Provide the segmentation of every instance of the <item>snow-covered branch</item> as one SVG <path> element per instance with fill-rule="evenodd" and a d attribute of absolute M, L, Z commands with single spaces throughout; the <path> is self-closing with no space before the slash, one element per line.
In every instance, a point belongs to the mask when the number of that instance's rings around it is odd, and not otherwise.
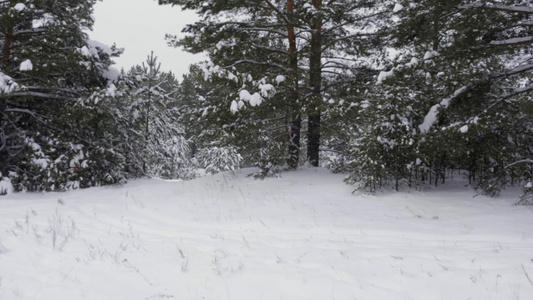
<path fill-rule="evenodd" d="M 506 168 L 508 168 L 515 165 L 520 164 L 526 163 L 529 164 L 533 164 L 533 160 L 531 159 L 526 159 L 518 161 L 517 161 L 506 166 Z"/>
<path fill-rule="evenodd" d="M 531 85 L 525 86 L 526 87 L 516 89 L 506 95 L 503 96 L 502 99 L 506 99 L 511 98 L 524 93 L 532 92 L 533 90 L 533 84 L 529 84 Z"/>
<path fill-rule="evenodd" d="M 39 92 L 25 91 L 21 91 L 19 92 L 14 92 L 7 94 L 6 94 L 1 97 L 10 98 L 29 97 L 33 97 L 49 99 L 55 99 L 72 100 L 75 98 L 63 96 L 55 94 L 51 94 Z"/>
<path fill-rule="evenodd" d="M 475 8 L 490 9 L 494 10 L 510 12 L 517 13 L 533 14 L 533 6 L 513 6 L 505 5 L 489 4 L 481 2 L 475 2 L 477 3 L 472 3 L 467 5 L 463 5 L 459 6 L 459 9 L 468 9 Z"/>
<path fill-rule="evenodd" d="M 501 46 L 507 46 L 524 44 L 531 43 L 533 42 L 533 36 L 527 36 L 529 37 L 524 37 L 514 38 L 498 41 L 492 41 L 491 40 L 490 45 Z"/>
<path fill-rule="evenodd" d="M 524 64 L 526 65 L 521 65 L 510 70 L 506 72 L 501 73 L 497 73 L 493 74 L 492 75 L 491 77 L 495 79 L 503 77 L 513 76 L 514 75 L 526 72 L 531 71 L 533 70 L 533 64 Z"/>
<path fill-rule="evenodd" d="M 38 27 L 40 28 L 36 28 L 32 29 L 15 31 L 12 35 L 16 37 L 19 36 L 33 34 L 46 33 L 47 29 L 48 28 L 42 27 Z"/>
<path fill-rule="evenodd" d="M 229 65 L 224 67 L 225 68 L 229 68 L 242 64 L 248 64 L 264 66 L 268 66 L 278 68 L 286 72 L 290 72 L 291 70 L 284 66 L 277 64 L 270 63 L 266 62 L 261 62 L 253 60 L 249 60 L 245 59 L 243 60 L 235 61 L 235 62 Z"/>
<path fill-rule="evenodd" d="M 419 125 L 420 133 L 427 133 L 432 126 L 437 120 L 438 115 L 440 109 L 445 109 L 448 107 L 452 100 L 456 98 L 465 92 L 470 86 L 463 86 L 455 91 L 452 95 L 442 100 L 440 103 L 433 106 L 425 117 L 423 123 Z"/>

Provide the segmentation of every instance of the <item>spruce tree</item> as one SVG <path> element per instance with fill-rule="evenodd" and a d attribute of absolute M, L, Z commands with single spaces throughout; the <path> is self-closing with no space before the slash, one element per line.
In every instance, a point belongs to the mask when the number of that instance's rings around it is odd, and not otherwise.
<path fill-rule="evenodd" d="M 22 2 L 9 0 L 0 2 L 0 44 L 2 51 L 0 66 L 0 72 L 5 83 L 0 96 L 0 171 L 2 175 L 11 178 L 17 190 L 34 189 L 49 189 L 75 187 L 94 184 L 93 177 L 84 171 L 89 168 L 86 162 L 88 153 L 85 147 L 92 142 L 85 139 L 90 133 L 79 124 L 84 122 L 78 118 L 85 115 L 76 104 L 79 99 L 89 96 L 93 89 L 105 87 L 114 73 L 110 68 L 112 56 L 118 55 L 120 51 L 89 40 L 84 30 L 89 30 L 93 22 L 91 15 L 94 1 L 68 0 L 64 1 L 30 0 Z"/>
<path fill-rule="evenodd" d="M 112 164 L 123 179 L 145 176 L 172 179 L 189 179 L 194 177 L 194 166 L 191 161 L 189 143 L 186 139 L 183 127 L 179 122 L 178 82 L 172 73 L 162 72 L 156 57 L 151 53 L 143 64 L 132 67 L 128 72 L 124 73 L 118 81 L 108 88 L 95 93 L 82 104 L 92 110 L 95 121 L 103 128 L 95 138 L 101 147 L 115 153 L 116 159 Z"/>
<path fill-rule="evenodd" d="M 394 23 L 382 30 L 389 35 L 390 46 L 400 53 L 378 77 L 378 85 L 369 107 L 374 115 L 385 116 L 391 112 L 387 109 L 394 102 L 396 122 L 388 121 L 390 131 L 402 132 L 401 128 L 410 128 L 403 134 L 395 135 L 393 146 L 400 149 L 402 139 L 412 141 L 413 145 L 400 152 L 407 159 L 399 169 L 390 164 L 395 155 L 378 156 L 375 150 L 358 144 L 356 150 L 375 157 L 371 160 L 361 159 L 354 167 L 369 161 L 382 166 L 384 170 L 377 178 L 369 173 L 354 178 L 369 178 L 383 182 L 399 178 L 406 182 L 430 182 L 436 184 L 445 179 L 445 170 L 450 168 L 467 170 L 471 182 L 492 194 L 496 194 L 500 188 L 524 178 L 529 171 L 510 168 L 510 164 L 518 158 L 524 159 L 531 156 L 530 146 L 523 147 L 530 140 L 531 117 L 521 111 L 520 107 L 531 100 L 529 84 L 531 57 L 528 53 L 529 37 L 530 7 L 505 5 L 502 1 L 427 1 L 417 2 L 401 1 L 392 10 Z M 387 140 L 378 144 L 381 149 L 390 148 L 390 138 L 384 139 L 381 130 L 383 122 L 376 118 L 376 122 L 371 122 L 366 133 L 368 141 Z M 381 104 L 378 99 L 391 99 Z"/>

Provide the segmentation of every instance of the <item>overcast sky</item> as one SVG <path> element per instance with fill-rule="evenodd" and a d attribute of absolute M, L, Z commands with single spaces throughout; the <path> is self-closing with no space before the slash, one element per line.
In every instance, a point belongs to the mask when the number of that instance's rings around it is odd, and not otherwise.
<path fill-rule="evenodd" d="M 182 11 L 180 7 L 167 5 L 159 6 L 156 0 L 103 0 L 94 6 L 95 23 L 93 29 L 89 34 L 91 39 L 110 45 L 114 43 L 125 50 L 121 57 L 114 59 L 117 68 L 123 68 L 127 70 L 134 65 L 140 64 L 145 61 L 152 50 L 161 64 L 161 69 L 165 71 L 171 71 L 178 75 L 179 80 L 182 74 L 187 72 L 190 64 L 202 60 L 202 56 L 194 56 L 177 48 L 169 47 L 164 38 L 167 33 L 181 35 L 182 28 L 187 24 L 195 22 L 198 18 L 194 13 Z"/>

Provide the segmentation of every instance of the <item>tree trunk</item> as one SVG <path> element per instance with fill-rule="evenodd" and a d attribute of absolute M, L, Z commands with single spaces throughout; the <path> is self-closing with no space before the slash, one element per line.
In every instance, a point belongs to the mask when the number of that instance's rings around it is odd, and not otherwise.
<path fill-rule="evenodd" d="M 292 71 L 292 88 L 293 90 L 290 96 L 291 110 L 291 119 L 288 136 L 289 140 L 288 155 L 288 160 L 287 162 L 290 169 L 295 169 L 299 166 L 301 130 L 301 116 L 298 89 L 298 78 L 297 74 L 298 66 L 298 61 L 295 31 L 292 23 L 293 19 L 294 5 L 294 0 L 287 0 L 287 7 L 289 15 L 289 21 L 292 22 L 288 24 L 289 55 L 289 65 Z"/>
<path fill-rule="evenodd" d="M 6 66 L 10 58 L 12 49 L 12 45 L 15 37 L 14 35 L 14 31 L 13 24 L 6 29 L 5 36 L 4 46 L 2 50 L 2 59 L 1 64 L 4 68 Z M 14 5 L 15 1 L 16 0 L 10 0 L 10 5 Z"/>
<path fill-rule="evenodd" d="M 319 166 L 319 152 L 320 138 L 321 116 L 321 110 L 320 108 L 322 100 L 321 94 L 322 76 L 322 68 L 321 64 L 322 54 L 322 37 L 321 33 L 322 27 L 322 20 L 318 17 L 313 20 L 311 37 L 310 62 L 310 84 L 312 91 L 311 99 L 307 108 L 308 120 L 308 134 L 307 159 L 310 164 L 315 167 Z M 313 5 L 318 11 L 322 6 L 322 0 L 313 0 Z"/>

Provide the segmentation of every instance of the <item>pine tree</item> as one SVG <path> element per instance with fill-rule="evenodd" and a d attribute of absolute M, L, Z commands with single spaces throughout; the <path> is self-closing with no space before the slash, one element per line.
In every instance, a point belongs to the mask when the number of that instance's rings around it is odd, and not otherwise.
<path fill-rule="evenodd" d="M 233 107 L 233 114 L 237 115 L 234 124 L 220 124 L 237 129 L 233 132 L 238 134 L 238 129 L 245 129 L 249 135 L 258 136 L 258 131 L 252 131 L 260 125 L 261 129 L 260 139 L 265 139 L 262 143 L 251 143 L 258 146 L 255 150 L 245 147 L 255 152 L 254 156 L 264 156 L 265 145 L 274 152 L 272 159 L 262 157 L 278 165 L 283 159 L 278 159 L 277 149 L 287 147 L 289 153 L 284 155 L 290 167 L 294 168 L 298 166 L 299 152 L 301 115 L 298 97 L 298 69 L 295 39 L 292 21 L 283 7 L 269 1 L 258 1 L 227 3 L 223 4 L 219 1 L 198 2 L 192 1 L 165 1 L 177 3 L 185 8 L 208 12 L 206 19 L 185 29 L 194 35 L 175 43 L 191 51 L 206 51 L 214 65 L 209 72 L 221 68 L 227 72 L 216 72 L 208 77 L 234 88 L 225 95 L 226 111 Z M 260 108 L 257 101 L 250 102 L 248 94 L 266 105 L 264 98 L 270 98 L 274 87 L 284 94 L 268 101 L 269 110 Z M 213 21 L 208 18 L 217 14 L 228 21 Z M 233 11 L 240 11 L 242 15 L 236 15 Z M 261 119 L 274 121 L 261 123 Z M 255 124 L 254 126 L 248 126 L 243 122 Z M 221 109 L 215 113 L 225 114 Z M 248 111 L 246 107 L 257 111 Z M 282 141 L 277 137 L 286 137 Z M 226 117 L 221 120 L 232 120 Z M 270 86 L 270 91 L 264 89 Z"/>
<path fill-rule="evenodd" d="M 406 182 L 431 182 L 435 184 L 444 179 L 445 170 L 450 168 L 468 170 L 471 182 L 492 194 L 496 194 L 500 188 L 518 180 L 530 172 L 523 168 L 517 170 L 508 166 L 518 158 L 525 159 L 532 154 L 529 146 L 524 147 L 530 139 L 531 117 L 521 111 L 520 107 L 531 100 L 529 84 L 531 57 L 527 52 L 529 8 L 505 5 L 500 1 L 481 2 L 471 1 L 436 1 L 428 0 L 419 2 L 399 1 L 393 10 L 395 23 L 384 29 L 389 35 L 390 47 L 401 53 L 378 78 L 378 90 L 372 93 L 377 99 L 369 105 L 374 115 L 385 116 L 391 112 L 389 108 L 393 103 L 397 122 L 388 122 L 389 131 L 398 132 L 393 139 L 395 147 L 400 147 L 402 139 L 412 141 L 414 146 L 402 150 L 402 156 L 408 158 L 399 169 L 389 164 L 395 154 L 381 155 L 374 149 L 359 145 L 355 148 L 364 154 L 374 156 L 372 160 L 361 159 L 356 165 L 370 161 L 384 169 L 377 180 L 381 182 L 399 178 Z M 384 140 L 382 128 L 384 116 L 371 123 L 365 134 L 369 141 Z M 372 174 L 364 174 L 362 178 L 377 179 Z M 381 142 L 380 149 L 391 148 L 385 143 Z M 411 129 L 401 134 L 403 128 Z M 383 98 L 391 100 L 379 102 Z"/>
<path fill-rule="evenodd" d="M 173 74 L 160 71 L 160 66 L 157 62 L 157 58 L 152 53 L 142 65 L 137 65 L 121 76 L 120 80 L 108 88 L 94 94 L 84 102 L 84 105 L 94 111 L 95 121 L 103 127 L 101 132 L 95 138 L 102 147 L 114 153 L 116 157 L 113 167 L 121 177 L 125 179 L 142 176 L 189 179 L 194 177 L 194 166 L 191 161 L 189 143 L 186 139 L 183 127 L 178 121 L 179 118 L 177 96 L 179 84 Z"/>
<path fill-rule="evenodd" d="M 47 189 L 77 187 L 82 181 L 90 185 L 91 177 L 81 180 L 87 152 L 84 148 L 90 141 L 84 140 L 88 130 L 79 126 L 83 121 L 77 118 L 84 115 L 75 104 L 77 100 L 89 96 L 92 89 L 104 87 L 113 73 L 110 68 L 112 56 L 118 55 L 120 51 L 89 40 L 83 31 L 91 28 L 93 21 L 91 15 L 94 1 L 69 0 L 61 1 L 30 0 L 22 2 L 9 0 L 0 2 L 0 44 L 2 51 L 0 66 L 0 74 L 8 88 L 3 88 L 0 97 L 0 171 L 2 175 L 12 177 L 16 190 L 31 189 Z"/>
<path fill-rule="evenodd" d="M 375 30 L 369 29 L 376 24 L 376 16 L 380 14 L 382 1 L 332 1 L 325 3 L 321 1 L 274 1 L 266 0 L 229 2 L 211 1 L 177 1 L 160 1 L 160 3 L 175 3 L 186 9 L 194 9 L 206 16 L 205 20 L 192 25 L 185 29 L 191 36 L 176 42 L 187 50 L 194 52 L 206 51 L 215 65 L 231 72 L 231 79 L 242 79 L 250 75 L 254 78 L 265 78 L 271 83 L 275 83 L 282 76 L 284 84 L 278 87 L 277 99 L 281 99 L 274 106 L 279 113 L 260 117 L 264 119 L 283 119 L 288 143 L 287 160 L 291 168 L 296 167 L 299 154 L 301 120 L 307 115 L 307 160 L 316 167 L 319 163 L 319 150 L 321 135 L 321 121 L 322 111 L 326 109 L 324 102 L 336 98 L 328 92 L 335 91 L 334 87 L 352 79 L 368 66 L 361 60 L 372 46 Z M 236 85 L 242 89 L 246 84 L 245 80 Z M 272 99 L 262 103 L 273 103 Z"/>
<path fill-rule="evenodd" d="M 237 116 L 227 109 L 227 102 L 223 100 L 228 92 L 227 85 L 219 85 L 216 80 L 206 79 L 201 67 L 197 65 L 191 65 L 189 73 L 184 75 L 177 94 L 178 108 L 178 121 L 183 127 L 185 131 L 185 136 L 191 146 L 191 156 L 197 161 L 198 167 L 204 169 L 209 173 L 215 173 L 225 170 L 233 170 L 239 167 L 244 159 L 250 165 L 250 156 L 255 156 L 256 144 L 248 134 L 241 135 L 241 132 L 247 132 L 247 125 L 237 123 Z M 221 122 L 228 125 L 220 126 Z M 244 152 L 244 157 L 240 155 Z"/>

